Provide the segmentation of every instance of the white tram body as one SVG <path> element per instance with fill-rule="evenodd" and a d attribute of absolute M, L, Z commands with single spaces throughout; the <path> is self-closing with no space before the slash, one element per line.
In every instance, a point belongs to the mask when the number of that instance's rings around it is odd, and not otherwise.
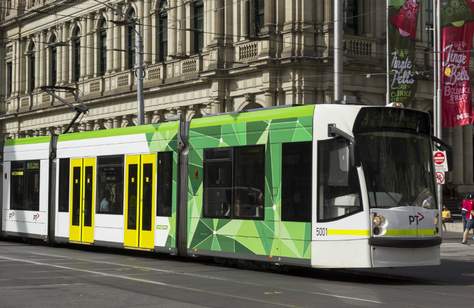
<path fill-rule="evenodd" d="M 314 105 L 268 109 L 194 119 L 189 122 L 175 122 L 118 129 L 61 135 L 57 138 L 41 137 L 5 141 L 4 147 L 2 212 L 1 229 L 3 235 L 39 238 L 57 242 L 129 248 L 183 255 L 229 257 L 323 268 L 365 268 L 434 265 L 440 264 L 440 234 L 439 209 L 436 204 L 429 118 L 425 113 L 406 109 L 341 105 Z M 235 170 L 240 165 L 244 175 L 225 184 L 227 170 Z M 20 195 L 14 183 L 37 190 L 36 194 Z M 292 162 L 290 157 L 297 157 L 298 162 Z M 239 155 L 247 158 L 238 162 Z"/>
<path fill-rule="evenodd" d="M 48 234 L 49 179 L 49 173 L 50 163 L 49 159 L 50 149 L 50 137 L 42 137 L 28 140 L 7 141 L 4 147 L 3 177 L 2 216 L 2 231 L 6 234 L 10 235 L 46 239 Z M 15 198 L 29 197 L 26 191 L 15 191 L 15 186 L 12 187 L 12 177 L 15 184 L 16 177 L 21 179 L 28 170 L 32 171 L 31 181 L 37 192 L 35 200 L 28 200 L 27 205 L 23 206 L 15 203 Z M 21 166 L 23 161 L 31 161 L 30 166 Z"/>

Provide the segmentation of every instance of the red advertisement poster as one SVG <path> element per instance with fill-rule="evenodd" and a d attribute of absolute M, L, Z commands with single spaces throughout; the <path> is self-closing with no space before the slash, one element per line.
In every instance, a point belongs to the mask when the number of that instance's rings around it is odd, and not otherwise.
<path fill-rule="evenodd" d="M 468 125 L 472 123 L 472 114 L 470 78 L 469 72 L 470 56 L 470 52 L 472 44 L 472 39 L 474 27 L 474 23 L 465 23 L 462 27 L 449 26 L 442 28 L 441 57 L 442 61 L 441 68 L 442 112 L 443 127 L 451 127 Z"/>

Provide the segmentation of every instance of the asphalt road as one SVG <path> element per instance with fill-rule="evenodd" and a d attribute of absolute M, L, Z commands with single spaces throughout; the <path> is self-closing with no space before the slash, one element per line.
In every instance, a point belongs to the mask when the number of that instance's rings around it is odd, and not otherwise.
<path fill-rule="evenodd" d="M 464 246 L 455 240 L 442 243 L 442 265 L 438 267 L 394 269 L 371 271 L 349 271 L 317 270 L 298 268 L 264 268 L 244 263 L 231 266 L 219 264 L 209 260 L 181 259 L 148 253 L 67 246 L 59 247 L 0 241 L 0 307 L 105 307 L 269 307 L 344 307 L 348 306 L 369 307 L 472 307 L 474 300 L 474 246 Z"/>

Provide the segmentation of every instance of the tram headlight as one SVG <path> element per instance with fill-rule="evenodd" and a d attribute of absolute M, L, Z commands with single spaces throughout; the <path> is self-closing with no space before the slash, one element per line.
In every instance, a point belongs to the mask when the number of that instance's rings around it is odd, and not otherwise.
<path fill-rule="evenodd" d="M 375 213 L 372 220 L 372 223 L 374 227 L 378 227 L 382 225 L 385 221 L 385 219 L 382 215 L 378 215 Z"/>
<path fill-rule="evenodd" d="M 373 235 L 383 235 L 385 232 L 386 222 L 385 217 L 381 215 L 377 215 L 377 213 L 374 213 L 372 219 L 372 229 Z"/>

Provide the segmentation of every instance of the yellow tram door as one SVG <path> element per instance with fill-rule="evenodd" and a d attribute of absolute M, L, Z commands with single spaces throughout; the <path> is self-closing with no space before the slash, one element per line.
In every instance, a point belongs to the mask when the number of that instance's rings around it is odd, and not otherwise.
<path fill-rule="evenodd" d="M 124 246 L 129 248 L 154 249 L 154 228 L 156 189 L 155 181 L 156 169 L 156 154 L 148 154 L 146 155 L 135 155 L 127 156 L 126 160 L 125 181 L 125 207 L 124 224 L 125 228 L 124 241 Z"/>
<path fill-rule="evenodd" d="M 70 224 L 70 241 L 89 244 L 94 242 L 94 223 L 95 201 L 95 177 L 96 162 L 95 158 L 86 158 L 84 159 L 71 159 L 70 178 Z"/>

